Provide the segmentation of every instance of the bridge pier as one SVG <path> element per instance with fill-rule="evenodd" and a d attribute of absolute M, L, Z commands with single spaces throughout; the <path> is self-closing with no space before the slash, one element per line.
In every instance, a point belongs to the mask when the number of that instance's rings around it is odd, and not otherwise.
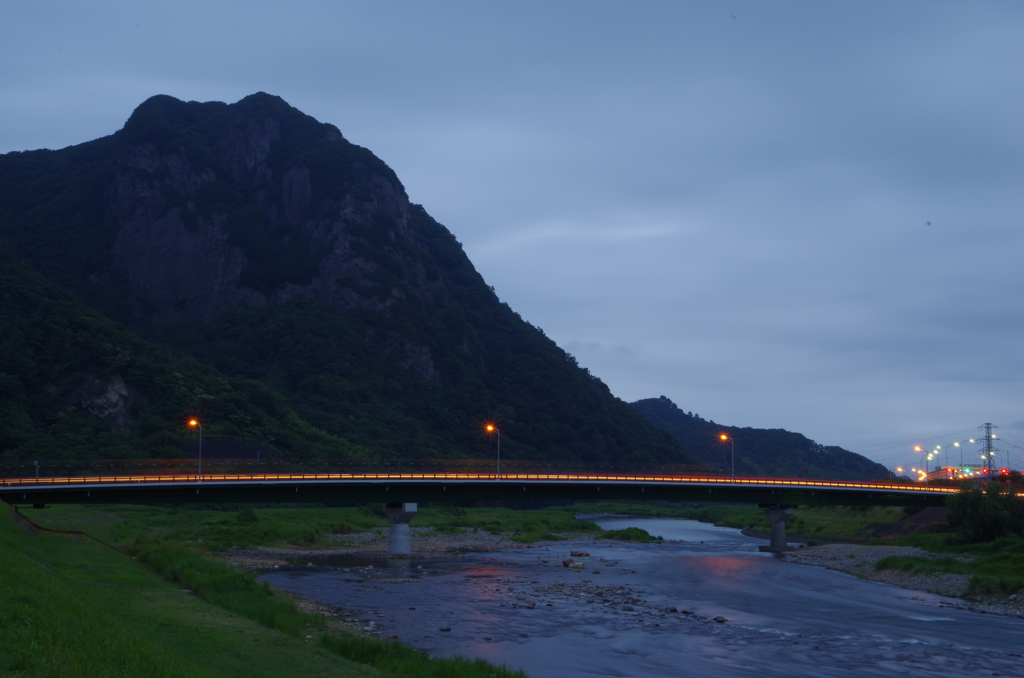
<path fill-rule="evenodd" d="M 779 553 L 792 550 L 788 545 L 785 524 L 787 519 L 793 515 L 794 506 L 776 505 L 760 505 L 771 524 L 771 533 L 770 542 L 768 546 L 763 545 L 759 546 L 759 551 L 766 552 L 774 552 Z"/>
<path fill-rule="evenodd" d="M 409 523 L 419 509 L 416 503 L 384 503 L 384 514 L 391 522 L 388 544 L 388 554 L 408 554 L 412 552 L 409 530 Z"/>

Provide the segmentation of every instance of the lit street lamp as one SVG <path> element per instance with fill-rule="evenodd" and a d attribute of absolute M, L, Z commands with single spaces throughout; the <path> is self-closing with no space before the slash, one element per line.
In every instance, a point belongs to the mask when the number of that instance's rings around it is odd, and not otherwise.
<path fill-rule="evenodd" d="M 960 456 L 960 467 L 958 475 L 965 473 L 966 469 L 964 468 L 963 451 L 963 444 L 968 443 L 975 443 L 975 439 L 969 439 L 964 441 L 954 442 L 953 445 L 960 448 L 961 455 Z"/>
<path fill-rule="evenodd" d="M 928 462 L 931 458 L 926 454 L 924 461 L 924 472 L 923 479 L 927 486 L 928 482 L 928 479 L 927 475 L 928 471 Z M 913 448 L 915 452 L 922 452 L 925 450 L 920 446 L 918 445 Z M 916 471 L 920 474 L 921 472 L 916 469 L 912 469 L 912 471 Z M 923 478 L 919 477 L 919 481 Z"/>
<path fill-rule="evenodd" d="M 728 434 L 722 433 L 719 438 L 724 441 L 729 441 L 731 445 L 731 480 L 734 484 L 735 480 L 735 450 L 734 441 Z"/>
<path fill-rule="evenodd" d="M 485 428 L 488 433 L 493 432 L 497 434 L 497 472 L 498 480 L 500 480 L 500 430 L 495 425 L 491 424 L 487 424 Z"/>
<path fill-rule="evenodd" d="M 198 427 L 199 435 L 198 465 L 198 482 L 202 482 L 202 427 L 200 422 L 196 419 L 192 419 L 188 422 L 191 427 L 195 428 Z"/>

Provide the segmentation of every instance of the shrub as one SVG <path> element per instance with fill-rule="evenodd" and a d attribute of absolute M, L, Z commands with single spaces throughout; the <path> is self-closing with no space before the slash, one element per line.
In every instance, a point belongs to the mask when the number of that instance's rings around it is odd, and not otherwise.
<path fill-rule="evenodd" d="M 609 531 L 599 536 L 600 539 L 610 539 L 629 542 L 650 543 L 659 543 L 663 541 L 662 536 L 655 537 L 651 535 L 646 531 L 640 528 L 632 527 L 616 530 Z"/>
<path fill-rule="evenodd" d="M 560 541 L 565 540 L 565 538 L 549 532 L 533 531 L 522 534 L 516 535 L 510 538 L 513 541 L 521 543 L 533 543 L 539 541 Z"/>
<path fill-rule="evenodd" d="M 954 530 L 961 541 L 968 543 L 987 542 L 1010 536 L 1024 536 L 1024 502 L 1017 498 L 1012 486 L 1005 490 L 999 482 L 991 482 L 984 491 L 967 483 L 963 485 L 959 493 L 947 499 L 949 510 L 947 521 Z"/>

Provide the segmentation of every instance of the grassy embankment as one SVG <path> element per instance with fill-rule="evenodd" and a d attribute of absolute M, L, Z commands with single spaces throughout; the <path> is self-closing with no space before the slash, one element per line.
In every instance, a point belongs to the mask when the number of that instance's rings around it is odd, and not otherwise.
<path fill-rule="evenodd" d="M 137 537 L 128 546 L 134 556 L 109 548 L 85 536 L 33 533 L 16 525 L 7 506 L 0 503 L 0 675 L 18 677 L 180 676 L 184 677 L 233 676 L 278 678 L 283 675 L 336 676 L 525 677 L 521 674 L 475 660 L 433 659 L 401 644 L 356 636 L 342 630 L 323 617 L 302 612 L 248 575 L 233 570 L 184 547 Z M 94 513 L 92 524 L 109 537 L 125 521 Z M 54 519 L 73 522 L 73 509 Z"/>

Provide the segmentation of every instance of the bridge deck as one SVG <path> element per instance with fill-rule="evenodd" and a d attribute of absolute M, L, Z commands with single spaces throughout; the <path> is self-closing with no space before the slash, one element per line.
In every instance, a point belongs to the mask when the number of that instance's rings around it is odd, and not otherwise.
<path fill-rule="evenodd" d="M 370 473 L 354 474 L 340 473 L 284 474 L 262 473 L 258 474 L 204 474 L 201 478 L 194 474 L 107 475 L 0 479 L 0 484 L 3 488 L 52 486 L 77 487 L 117 484 L 220 483 L 283 482 L 308 481 L 321 482 L 328 481 L 359 482 L 432 481 L 439 482 L 478 481 L 533 482 L 544 481 L 598 483 L 658 483 L 696 485 L 721 485 L 814 488 L 844 488 L 852 490 L 890 491 L 920 493 L 955 493 L 957 488 L 883 482 L 754 477 L 684 476 L 600 474 L 500 474 L 458 473 Z"/>
<path fill-rule="evenodd" d="M 448 501 L 528 499 L 622 500 L 723 501 L 772 504 L 941 504 L 956 488 L 882 482 L 746 477 L 602 474 L 528 473 L 496 474 L 494 473 L 309 473 L 205 474 L 200 478 L 193 474 L 111 475 L 0 479 L 0 499 L 16 503 L 103 503 L 220 502 L 271 502 Z"/>

